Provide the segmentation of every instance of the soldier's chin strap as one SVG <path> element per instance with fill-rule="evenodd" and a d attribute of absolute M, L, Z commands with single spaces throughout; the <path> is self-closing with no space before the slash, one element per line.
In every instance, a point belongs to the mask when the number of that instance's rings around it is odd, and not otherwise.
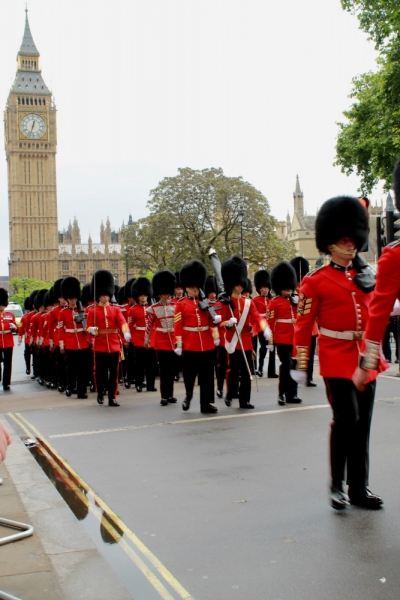
<path fill-rule="evenodd" d="M 355 249 L 352 251 L 348 251 L 338 247 L 336 244 L 332 244 L 328 247 L 332 249 L 336 252 L 340 254 L 354 258 L 354 257 L 357 253 L 357 249 Z"/>

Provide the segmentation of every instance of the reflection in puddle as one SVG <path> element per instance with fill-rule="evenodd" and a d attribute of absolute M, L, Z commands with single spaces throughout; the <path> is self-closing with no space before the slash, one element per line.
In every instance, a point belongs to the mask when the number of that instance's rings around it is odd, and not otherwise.
<path fill-rule="evenodd" d="M 111 516 L 101 509 L 93 494 L 73 480 L 73 476 L 62 467 L 37 440 L 36 445 L 27 445 L 29 450 L 46 475 L 56 488 L 75 516 L 82 524 L 105 559 L 134 598 L 146 598 L 146 600 L 160 600 L 160 596 L 147 577 L 143 575 L 143 570 L 155 573 L 154 568 L 146 558 L 137 556 L 138 550 L 129 538 Z M 179 598 L 169 589 L 172 599 Z"/>

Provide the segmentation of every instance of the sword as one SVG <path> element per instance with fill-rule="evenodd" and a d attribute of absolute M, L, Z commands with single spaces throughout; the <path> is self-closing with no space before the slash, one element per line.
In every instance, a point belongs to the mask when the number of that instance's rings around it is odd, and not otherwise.
<path fill-rule="evenodd" d="M 233 318 L 232 302 L 225 290 L 224 284 L 221 272 L 221 264 L 217 254 L 215 250 L 212 247 L 209 251 L 209 256 L 215 275 L 218 291 L 219 289 L 218 299 L 222 302 L 228 304 L 230 309 L 231 315 Z M 247 360 L 241 336 L 238 331 L 236 323 L 234 325 L 235 333 L 236 333 L 247 369 L 249 376 L 251 382 L 253 379 L 250 366 Z"/>

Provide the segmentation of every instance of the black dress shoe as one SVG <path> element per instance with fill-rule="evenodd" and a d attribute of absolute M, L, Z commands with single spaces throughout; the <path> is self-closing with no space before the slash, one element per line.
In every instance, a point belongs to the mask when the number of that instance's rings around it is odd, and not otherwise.
<path fill-rule="evenodd" d="M 291 403 L 298 404 L 302 403 L 302 399 L 296 396 L 295 397 L 288 399 L 286 399 L 286 403 Z"/>
<path fill-rule="evenodd" d="M 158 390 L 154 387 L 152 388 L 147 388 L 147 392 L 155 392 Z"/>
<path fill-rule="evenodd" d="M 95 385 L 93 384 L 91 384 L 89 388 L 90 392 L 95 392 L 96 390 Z"/>
<path fill-rule="evenodd" d="M 125 380 L 124 383 L 124 385 L 126 389 L 130 389 L 131 385 L 129 381 L 127 380 Z"/>
<path fill-rule="evenodd" d="M 257 372 L 256 370 L 256 375 L 261 378 L 263 377 L 263 372 L 262 370 L 258 370 Z"/>
<path fill-rule="evenodd" d="M 36 379 L 36 375 L 35 374 L 31 376 L 31 379 L 34 380 Z"/>
<path fill-rule="evenodd" d="M 71 397 L 72 395 L 72 391 L 68 389 L 67 388 L 66 392 L 65 392 L 67 397 Z"/>
<path fill-rule="evenodd" d="M 244 409 L 254 409 L 255 407 L 251 403 L 247 403 L 243 405 L 239 405 L 239 408 Z"/>
<path fill-rule="evenodd" d="M 315 383 L 311 380 L 309 382 L 308 380 L 307 387 L 317 387 L 317 384 Z"/>
<path fill-rule="evenodd" d="M 221 390 L 216 390 L 216 396 L 221 399 L 223 396 L 223 391 Z"/>
<path fill-rule="evenodd" d="M 65 386 L 59 386 L 58 389 L 59 393 L 64 393 L 65 391 Z"/>
<path fill-rule="evenodd" d="M 26 369 L 26 374 L 29 375 L 30 375 L 30 371 L 31 373 L 30 369 Z"/>
<path fill-rule="evenodd" d="M 55 390 L 57 387 L 55 383 L 51 383 L 51 389 Z"/>
<path fill-rule="evenodd" d="M 217 413 L 218 411 L 217 407 L 214 406 L 210 404 L 209 404 L 201 407 L 201 412 L 204 413 Z"/>
<path fill-rule="evenodd" d="M 50 389 L 51 387 L 51 382 L 49 381 L 47 382 L 46 383 L 46 387 Z"/>
<path fill-rule="evenodd" d="M 118 407 L 121 405 L 114 400 L 110 400 L 109 399 L 108 406 L 113 407 Z"/>
<path fill-rule="evenodd" d="M 275 373 L 273 374 L 268 374 L 268 378 L 278 378 L 279 376 L 279 375 Z"/>
<path fill-rule="evenodd" d="M 142 392 L 142 387 L 137 385 L 136 387 L 136 391 L 138 392 Z"/>
<path fill-rule="evenodd" d="M 282 406 L 284 406 L 286 403 L 286 401 L 283 395 L 279 395 L 278 398 L 278 404 Z"/>
<path fill-rule="evenodd" d="M 3 386 L 3 390 L 6 391 L 10 391 L 10 386 L 9 385 L 7 386 Z"/>
<path fill-rule="evenodd" d="M 77 398 L 80 399 L 87 399 L 88 397 L 88 395 L 86 394 L 80 394 L 80 395 L 78 394 Z"/>
<path fill-rule="evenodd" d="M 39 385 L 44 385 L 44 379 L 40 378 L 38 380 Z"/>
<path fill-rule="evenodd" d="M 104 401 L 104 399 L 103 395 L 99 394 L 97 396 L 97 400 L 98 404 L 102 405 Z"/>
<path fill-rule="evenodd" d="M 168 398 L 168 403 L 177 403 L 177 399 L 173 397 L 169 397 L 171 398 Z"/>
<path fill-rule="evenodd" d="M 160 405 L 163 406 L 167 406 L 168 404 L 168 399 L 166 399 L 162 398 L 160 402 Z"/>
<path fill-rule="evenodd" d="M 189 410 L 190 406 L 190 404 L 191 400 L 187 398 L 186 397 L 182 404 L 182 408 L 184 412 L 185 411 Z"/>
<path fill-rule="evenodd" d="M 349 505 L 349 499 L 347 495 L 344 491 L 342 487 L 339 487 L 332 485 L 330 495 L 330 502 L 332 507 L 336 510 L 342 510 L 346 509 Z"/>
<path fill-rule="evenodd" d="M 368 488 L 364 488 L 360 490 L 353 490 L 350 486 L 348 492 L 349 493 L 350 503 L 355 506 L 358 506 L 374 510 L 380 509 L 383 504 L 382 498 L 375 494 L 371 492 Z"/>
<path fill-rule="evenodd" d="M 232 399 L 231 397 L 227 395 L 225 398 L 225 403 L 227 407 L 231 407 L 232 403 Z"/>
<path fill-rule="evenodd" d="M 177 382 L 180 380 L 180 376 L 179 375 L 175 375 L 174 377 L 174 381 Z"/>

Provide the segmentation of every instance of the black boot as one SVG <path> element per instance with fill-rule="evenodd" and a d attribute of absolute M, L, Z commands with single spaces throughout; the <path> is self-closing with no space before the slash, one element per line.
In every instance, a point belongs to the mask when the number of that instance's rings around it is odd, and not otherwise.
<path fill-rule="evenodd" d="M 191 399 L 185 398 L 185 400 L 183 402 L 182 407 L 183 411 L 188 411 L 190 407 Z"/>
<path fill-rule="evenodd" d="M 286 401 L 283 395 L 279 395 L 278 398 L 278 404 L 282 406 L 284 406 L 286 403 Z"/>
<path fill-rule="evenodd" d="M 109 400 L 108 405 L 109 406 L 114 407 L 118 407 L 121 405 L 114 400 Z"/>
<path fill-rule="evenodd" d="M 163 406 L 167 406 L 168 404 L 168 399 L 161 398 L 160 405 Z"/>
<path fill-rule="evenodd" d="M 98 393 L 97 398 L 97 400 L 98 404 L 102 405 L 104 401 L 104 399 L 103 395 Z"/>
<path fill-rule="evenodd" d="M 376 510 L 381 508 L 383 504 L 383 501 L 381 497 L 373 493 L 367 488 L 354 489 L 349 485 L 348 491 L 350 502 L 353 505 L 363 507 L 369 509 Z"/>

